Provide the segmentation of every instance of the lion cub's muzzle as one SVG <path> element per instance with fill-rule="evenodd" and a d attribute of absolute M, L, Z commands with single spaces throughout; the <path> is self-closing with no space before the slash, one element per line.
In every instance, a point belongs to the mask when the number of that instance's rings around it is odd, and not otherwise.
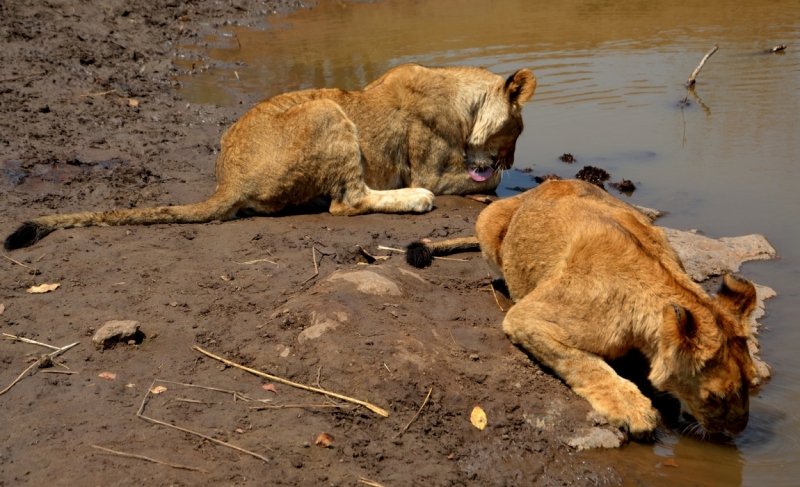
<path fill-rule="evenodd" d="M 496 171 L 506 170 L 510 169 L 513 163 L 512 159 L 505 157 L 492 157 L 484 159 L 482 158 L 467 162 L 467 172 L 474 181 L 481 182 L 485 181 L 492 177 Z"/>

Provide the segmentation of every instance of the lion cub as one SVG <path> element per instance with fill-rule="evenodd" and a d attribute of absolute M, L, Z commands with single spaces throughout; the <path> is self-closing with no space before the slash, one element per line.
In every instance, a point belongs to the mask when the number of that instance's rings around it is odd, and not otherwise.
<path fill-rule="evenodd" d="M 744 430 L 748 422 L 749 399 L 748 388 L 756 373 L 746 343 L 749 328 L 745 320 L 756 305 L 756 293 L 752 282 L 727 274 L 717 295 L 709 297 L 687 274 L 662 230 L 652 225 L 648 218 L 633 207 L 589 183 L 576 180 L 547 181 L 531 191 L 490 204 L 480 215 L 476 224 L 477 241 L 488 264 L 502 274 L 515 304 L 505 317 L 503 327 L 509 338 L 559 375 L 613 425 L 626 429 L 634 436 L 645 436 L 655 430 L 660 415 L 633 383 L 617 375 L 605 360 L 619 358 L 634 348 L 640 350 L 650 363 L 649 380 L 657 390 L 673 394 L 706 431 L 736 434 Z M 467 248 L 477 242 L 472 238 L 453 242 L 409 245 L 409 263 L 425 264 L 431 254 Z"/>
<path fill-rule="evenodd" d="M 521 108 L 533 95 L 537 82 L 530 70 L 522 69 L 505 78 L 476 67 L 428 68 L 411 63 L 393 68 L 363 90 L 315 89 L 283 94 L 261 103 L 242 116 L 223 136 L 215 170 L 216 192 L 203 202 L 187 205 L 44 216 L 24 223 L 4 241 L 6 250 L 29 246 L 56 229 L 86 226 L 132 225 L 166 223 L 198 223 L 235 218 L 239 214 L 269 214 L 319 198 L 329 199 L 333 215 L 353 215 L 376 212 L 390 213 L 427 212 L 433 208 L 434 195 L 491 192 L 499 185 L 502 170 L 509 169 L 514 161 L 515 143 L 523 128 Z"/>

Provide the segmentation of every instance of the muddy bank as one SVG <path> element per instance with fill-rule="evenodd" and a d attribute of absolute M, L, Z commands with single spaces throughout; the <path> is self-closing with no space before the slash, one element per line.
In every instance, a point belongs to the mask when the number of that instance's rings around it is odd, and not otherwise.
<path fill-rule="evenodd" d="M 439 261 L 424 271 L 411 270 L 399 255 L 377 249 L 378 245 L 401 247 L 414 238 L 468 236 L 483 204 L 457 197 L 439 197 L 435 212 L 422 216 L 376 215 L 342 218 L 314 212 L 199 225 L 73 229 L 54 233 L 33 247 L 15 252 L 2 262 L 0 331 L 58 345 L 81 341 L 52 370 L 71 373 L 40 373 L 27 377 L 0 398 L 8 424 L 1 432 L 0 485 L 41 485 L 47 483 L 182 485 L 310 485 L 356 485 L 360 476 L 385 485 L 614 485 L 633 472 L 619 472 L 601 456 L 577 452 L 578 440 L 612 443 L 620 437 L 590 415 L 588 405 L 508 342 L 499 326 L 510 302 L 492 295 L 487 267 L 476 254 L 457 256 L 466 260 Z M 254 103 L 243 96 L 233 107 L 188 104 L 175 90 L 176 56 L 198 57 L 194 69 L 207 69 L 201 51 L 179 50 L 225 22 L 258 23 L 262 13 L 301 7 L 297 2 L 102 1 L 90 4 L 22 2 L 0 5 L 0 114 L 0 232 L 4 237 L 23 220 L 48 213 L 188 203 L 205 198 L 214 190 L 213 164 L 221 133 Z M 193 345 L 264 372 L 367 400 L 389 411 L 389 418 L 277 383 L 271 391 L 261 387 L 271 383 L 197 354 Z M 269 462 L 136 417 L 145 393 L 155 379 L 238 391 L 249 398 L 174 384 L 148 401 L 146 415 L 257 452 Z M 3 388 L 44 351 L 35 345 L 0 341 Z M 137 320 L 140 334 L 104 349 L 93 346 L 92 336 L 109 320 Z M 207 470 L 205 474 L 103 453 L 92 444 Z M 486 411 L 489 426 L 481 432 L 469 423 L 470 412 L 476 404 Z M 60 288 L 45 294 L 27 294 L 30 285 L 59 282 Z M 369 266 L 357 245 L 387 258 Z M 327 449 L 314 444 L 322 431 L 334 437 Z M 430 399 L 416 420 L 403 432 L 431 389 Z"/>

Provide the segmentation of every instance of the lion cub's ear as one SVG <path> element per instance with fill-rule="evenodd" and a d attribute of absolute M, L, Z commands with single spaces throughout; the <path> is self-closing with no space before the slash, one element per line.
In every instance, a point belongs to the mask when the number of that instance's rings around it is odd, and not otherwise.
<path fill-rule="evenodd" d="M 522 69 L 517 71 L 506 80 L 505 85 L 505 90 L 511 103 L 515 103 L 521 106 L 531 99 L 534 93 L 537 84 L 536 79 L 531 71 L 527 69 Z"/>
<path fill-rule="evenodd" d="M 757 297 L 755 287 L 750 281 L 734 274 L 726 274 L 717 295 L 718 302 L 735 316 L 740 318 L 749 316 L 750 312 L 755 308 L 757 301 Z"/>
<path fill-rule="evenodd" d="M 663 314 L 663 326 L 662 331 L 666 340 L 669 345 L 686 349 L 690 349 L 695 348 L 695 340 L 697 337 L 698 328 L 693 316 L 688 310 L 674 303 L 671 303 L 665 307 Z"/>

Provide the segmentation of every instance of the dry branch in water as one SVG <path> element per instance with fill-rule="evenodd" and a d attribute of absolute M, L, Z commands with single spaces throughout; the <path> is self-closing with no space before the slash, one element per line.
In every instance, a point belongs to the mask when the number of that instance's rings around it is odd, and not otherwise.
<path fill-rule="evenodd" d="M 696 81 L 696 77 L 699 73 L 710 56 L 714 54 L 718 49 L 718 45 L 714 45 L 716 46 L 704 56 L 699 64 L 695 70 L 693 71 L 685 84 L 686 88 L 688 88 L 694 85 Z"/>
<path fill-rule="evenodd" d="M 236 363 L 213 354 L 195 345 L 194 349 L 201 353 L 224 363 L 230 366 L 244 370 L 258 376 L 262 377 L 294 387 L 335 397 L 342 400 L 361 405 L 381 416 L 388 417 L 389 413 L 383 409 L 367 402 L 339 394 L 319 388 L 304 385 L 276 376 L 264 373 Z"/>
<path fill-rule="evenodd" d="M 106 452 L 112 454 L 125 457 L 139 459 L 175 468 L 201 472 L 205 474 L 209 472 L 200 468 L 182 465 L 155 459 L 146 456 L 116 451 L 96 445 L 91 445 L 92 447 Z"/>

